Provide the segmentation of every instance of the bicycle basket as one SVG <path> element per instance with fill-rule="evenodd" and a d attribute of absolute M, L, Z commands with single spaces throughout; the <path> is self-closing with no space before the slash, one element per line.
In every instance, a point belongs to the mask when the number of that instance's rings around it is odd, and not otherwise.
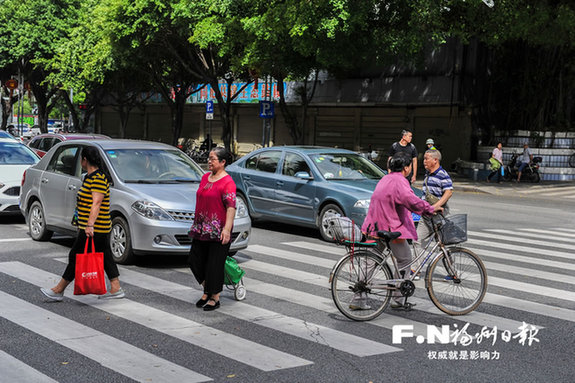
<path fill-rule="evenodd" d="M 360 228 L 350 219 L 346 217 L 332 217 L 324 220 L 324 224 L 327 224 L 327 231 L 334 240 L 338 243 L 342 243 L 347 241 L 356 242 L 361 242 L 363 235 Z"/>
<path fill-rule="evenodd" d="M 462 242 L 467 241 L 467 214 L 458 214 L 456 215 L 452 215 L 445 219 L 444 223 L 441 225 L 440 229 L 441 237 L 443 244 L 448 245 L 456 244 Z"/>

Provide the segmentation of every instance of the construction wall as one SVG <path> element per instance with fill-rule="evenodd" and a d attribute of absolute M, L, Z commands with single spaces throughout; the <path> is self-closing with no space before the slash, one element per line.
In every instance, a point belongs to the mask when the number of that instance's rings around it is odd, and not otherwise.
<path fill-rule="evenodd" d="M 308 109 L 308 121 L 304 134 L 305 145 L 335 146 L 363 152 L 373 150 L 386 154 L 391 144 L 400 139 L 402 129 L 411 129 L 414 134 L 414 143 L 420 152 L 425 151 L 425 142 L 427 138 L 433 138 L 444 157 L 443 164 L 447 166 L 458 158 L 468 159 L 470 154 L 470 120 L 467 111 L 460 111 L 458 107 L 440 106 L 313 106 Z M 145 111 L 137 110 L 131 113 L 125 138 L 144 139 L 171 143 L 172 137 L 170 114 L 168 106 L 153 104 L 147 107 Z M 239 154 L 245 154 L 262 145 L 263 121 L 259 116 L 259 104 L 233 105 L 232 113 L 233 133 Z M 186 106 L 181 137 L 202 139 L 210 132 L 214 142 L 221 144 L 221 125 L 217 108 L 213 120 L 205 120 L 205 106 L 200 104 Z M 271 121 L 270 144 L 277 145 L 292 144 L 291 136 L 276 106 L 276 117 Z M 120 127 L 119 116 L 112 108 L 101 110 L 98 119 L 102 133 L 114 137 L 119 137 Z M 298 113 L 300 108 L 293 107 Z"/>

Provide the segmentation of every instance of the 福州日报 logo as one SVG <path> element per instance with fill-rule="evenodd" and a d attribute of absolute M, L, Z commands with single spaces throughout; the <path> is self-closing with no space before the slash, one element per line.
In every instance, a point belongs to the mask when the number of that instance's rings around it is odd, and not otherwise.
<path fill-rule="evenodd" d="M 466 349 L 456 350 L 429 350 L 427 353 L 428 359 L 432 360 L 498 360 L 502 357 L 499 352 L 495 350 L 472 350 L 466 347 L 474 345 L 479 345 L 483 342 L 486 346 L 494 346 L 499 338 L 503 342 L 508 343 L 515 339 L 522 346 L 530 346 L 534 343 L 538 343 L 541 341 L 536 337 L 541 327 L 522 322 L 515 333 L 508 329 L 502 331 L 498 331 L 497 327 L 491 328 L 484 326 L 477 332 L 468 332 L 469 328 L 469 322 L 460 328 L 456 323 L 452 326 L 446 325 L 439 326 L 427 325 L 425 332 L 421 332 L 416 336 L 414 325 L 394 325 L 392 328 L 392 344 L 402 344 L 404 339 L 414 338 L 418 344 L 439 345 L 445 345 L 449 344 L 462 346 Z"/>

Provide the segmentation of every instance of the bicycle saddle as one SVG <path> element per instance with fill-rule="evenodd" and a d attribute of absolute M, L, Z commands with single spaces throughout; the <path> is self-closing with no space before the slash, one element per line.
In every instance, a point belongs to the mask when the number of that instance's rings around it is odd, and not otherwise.
<path fill-rule="evenodd" d="M 399 232 L 379 231 L 378 230 L 377 234 L 379 238 L 382 238 L 386 240 L 387 241 L 393 240 L 401 236 L 401 233 Z"/>

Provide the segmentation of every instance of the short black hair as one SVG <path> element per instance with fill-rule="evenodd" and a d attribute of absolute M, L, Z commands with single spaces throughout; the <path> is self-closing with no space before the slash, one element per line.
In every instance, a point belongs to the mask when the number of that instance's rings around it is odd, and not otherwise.
<path fill-rule="evenodd" d="M 102 160 L 99 152 L 98 149 L 92 146 L 87 146 L 83 148 L 81 153 L 81 157 L 86 159 L 90 165 L 100 168 L 102 165 Z"/>
<path fill-rule="evenodd" d="M 411 158 L 407 153 L 402 152 L 398 152 L 393 155 L 393 156 L 389 162 L 389 170 L 392 172 L 401 172 L 404 168 L 408 166 L 412 163 L 412 159 Z"/>
<path fill-rule="evenodd" d="M 225 160 L 225 167 L 233 162 L 233 157 L 231 153 L 224 147 L 216 147 L 212 149 L 211 148 L 210 153 L 213 152 L 217 157 L 220 162 Z"/>

